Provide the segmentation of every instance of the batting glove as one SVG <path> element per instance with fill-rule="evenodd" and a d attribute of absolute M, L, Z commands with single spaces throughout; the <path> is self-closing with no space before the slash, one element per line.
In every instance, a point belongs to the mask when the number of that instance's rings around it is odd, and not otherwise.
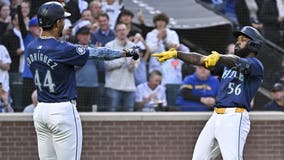
<path fill-rule="evenodd" d="M 205 60 L 204 58 L 205 66 L 206 68 L 215 67 L 216 64 L 220 58 L 221 55 L 217 52 L 216 51 L 212 51 L 210 55 L 206 56 Z"/>
<path fill-rule="evenodd" d="M 176 58 L 177 56 L 177 52 L 175 48 L 171 48 L 170 50 L 163 52 L 155 54 L 152 54 L 153 57 L 157 57 L 157 58 L 159 62 L 163 62 L 167 60 L 172 58 Z"/>
<path fill-rule="evenodd" d="M 132 57 L 132 59 L 137 60 L 139 58 L 138 49 L 140 47 L 134 46 L 132 47 L 127 49 L 123 49 L 124 53 L 125 51 L 125 56 L 128 57 Z"/>

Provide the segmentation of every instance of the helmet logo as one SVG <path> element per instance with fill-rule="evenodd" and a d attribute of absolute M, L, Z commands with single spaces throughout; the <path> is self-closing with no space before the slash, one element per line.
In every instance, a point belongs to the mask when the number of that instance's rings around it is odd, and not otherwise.
<path fill-rule="evenodd" d="M 42 13 L 42 15 L 46 16 L 48 13 L 48 9 L 46 8 L 44 8 L 41 13 Z"/>

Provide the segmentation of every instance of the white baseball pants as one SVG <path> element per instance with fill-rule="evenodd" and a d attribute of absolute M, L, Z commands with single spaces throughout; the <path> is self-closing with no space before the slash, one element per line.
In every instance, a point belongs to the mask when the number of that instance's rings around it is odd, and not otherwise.
<path fill-rule="evenodd" d="M 250 128 L 250 124 L 249 115 L 247 111 L 240 113 L 236 113 L 233 111 L 231 112 L 222 114 L 218 114 L 214 112 L 206 124 L 201 132 L 197 141 L 195 147 L 192 160 L 213 160 L 221 153 L 224 160 L 243 160 L 243 150 L 247 136 L 249 132 Z"/>
<path fill-rule="evenodd" d="M 49 103 L 44 103 L 40 102 L 35 109 L 33 116 L 34 120 L 34 125 L 36 130 L 37 136 L 38 148 L 39 156 L 40 160 L 80 160 L 80 156 L 82 148 L 82 130 L 81 121 L 75 105 L 71 102 Z"/>

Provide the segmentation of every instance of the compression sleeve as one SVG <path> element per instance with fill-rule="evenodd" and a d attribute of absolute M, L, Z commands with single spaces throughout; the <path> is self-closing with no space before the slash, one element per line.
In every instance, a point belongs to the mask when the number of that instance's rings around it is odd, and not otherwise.
<path fill-rule="evenodd" d="M 104 47 L 94 48 L 88 47 L 89 53 L 89 59 L 93 59 L 106 60 L 112 60 L 114 59 L 123 57 L 122 51 L 109 49 Z"/>

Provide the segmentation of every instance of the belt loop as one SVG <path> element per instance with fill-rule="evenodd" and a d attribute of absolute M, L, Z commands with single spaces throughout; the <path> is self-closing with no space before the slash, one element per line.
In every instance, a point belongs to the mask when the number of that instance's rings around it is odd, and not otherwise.
<path fill-rule="evenodd" d="M 77 105 L 77 103 L 75 99 L 69 101 L 76 107 Z"/>
<path fill-rule="evenodd" d="M 214 111 L 218 114 L 224 114 L 226 110 L 226 108 L 214 108 Z"/>
<path fill-rule="evenodd" d="M 240 113 L 244 112 L 245 110 L 245 108 L 239 108 L 237 107 L 235 111 L 235 112 Z"/>

